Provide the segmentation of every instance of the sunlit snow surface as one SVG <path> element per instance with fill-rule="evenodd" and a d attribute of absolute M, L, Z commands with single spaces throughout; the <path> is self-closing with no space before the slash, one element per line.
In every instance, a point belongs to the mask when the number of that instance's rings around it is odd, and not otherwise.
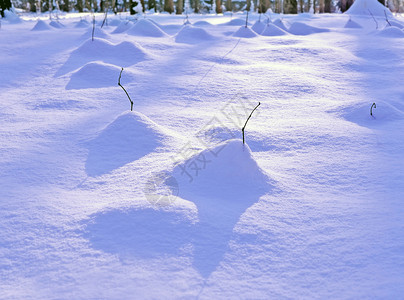
<path fill-rule="evenodd" d="M 358 7 L 353 13 L 329 15 L 270 15 L 266 17 L 250 14 L 247 29 L 244 14 L 192 15 L 186 28 L 184 16 L 148 14 L 136 20 L 125 14 L 110 17 L 101 30 L 103 15 L 96 15 L 95 37 L 92 42 L 92 18 L 85 14 L 61 15 L 50 24 L 49 16 L 24 15 L 18 18 L 9 14 L 1 23 L 0 46 L 0 299 L 393 299 L 404 296 L 404 56 L 403 17 L 388 15 L 391 27 L 382 13 L 373 12 L 375 19 Z M 261 103 L 245 128 L 246 145 L 242 144 L 241 128 L 257 102 Z M 121 83 L 134 102 L 134 111 L 130 112 L 130 101 L 118 81 L 122 66 Z M 369 1 L 362 1 L 369 9 L 380 7 Z"/>

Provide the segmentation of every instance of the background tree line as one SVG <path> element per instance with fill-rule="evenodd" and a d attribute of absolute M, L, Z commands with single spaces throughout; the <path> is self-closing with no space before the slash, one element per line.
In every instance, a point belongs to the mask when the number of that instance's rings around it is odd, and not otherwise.
<path fill-rule="evenodd" d="M 82 12 L 100 12 L 111 11 L 116 13 L 129 11 L 132 15 L 141 11 L 152 10 L 160 12 L 165 11 L 165 12 L 181 14 L 185 11 L 186 1 L 188 4 L 189 12 L 202 13 L 212 12 L 221 13 L 224 11 L 234 11 L 245 10 L 250 11 L 252 7 L 259 13 L 264 13 L 269 9 L 276 13 L 295 14 L 307 12 L 322 13 L 331 13 L 339 10 L 343 12 L 347 10 L 353 4 L 354 0 L 204 0 L 123 0 L 12 0 L 0 0 L 0 5 L 1 13 L 12 2 L 15 7 L 21 8 L 33 12 L 44 12 L 56 9 L 67 12 L 75 11 Z M 379 2 L 388 7 L 394 12 L 404 12 L 404 0 L 378 0 Z M 141 10 L 138 9 L 140 4 Z"/>

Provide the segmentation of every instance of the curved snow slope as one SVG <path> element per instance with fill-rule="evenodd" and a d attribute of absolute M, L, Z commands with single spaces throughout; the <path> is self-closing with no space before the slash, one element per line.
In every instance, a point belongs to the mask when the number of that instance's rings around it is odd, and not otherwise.
<path fill-rule="evenodd" d="M 89 62 L 94 61 L 100 61 L 123 67 L 129 66 L 144 60 L 148 57 L 143 49 L 139 46 L 130 42 L 125 41 L 116 45 L 104 39 L 95 38 L 93 42 L 91 39 L 84 42 L 84 43 L 71 53 L 70 57 L 57 73 L 57 76 L 65 74 L 80 67 Z"/>
<path fill-rule="evenodd" d="M 76 28 L 88 28 L 90 24 L 89 23 L 89 22 L 84 19 L 81 19 L 81 20 L 77 22 L 74 26 Z"/>
<path fill-rule="evenodd" d="M 121 68 L 114 65 L 108 64 L 101 62 L 97 61 L 88 63 L 72 74 L 69 82 L 66 87 L 66 89 L 78 89 L 95 88 L 115 86 L 117 85 L 118 80 Z M 129 81 L 134 81 L 134 76 L 129 73 L 125 70 L 122 80 Z"/>
<path fill-rule="evenodd" d="M 41 20 L 38 20 L 36 24 L 31 30 L 32 31 L 41 31 L 52 30 L 52 26 L 51 28 L 48 24 Z"/>
<path fill-rule="evenodd" d="M 387 122 L 395 121 L 404 119 L 404 105 L 397 103 L 391 104 L 384 101 L 378 101 L 376 104 L 376 108 L 373 108 L 372 111 L 373 116 L 370 115 L 370 108 L 372 103 L 369 103 L 366 105 L 353 106 L 342 109 L 342 117 L 348 121 L 355 123 L 362 126 L 375 126 L 383 124 Z"/>
<path fill-rule="evenodd" d="M 244 25 L 245 27 L 246 21 L 245 19 L 233 19 L 228 22 L 222 24 L 220 25 L 235 26 L 239 26 Z M 249 26 L 252 24 L 248 22 L 247 25 Z"/>
<path fill-rule="evenodd" d="M 349 19 L 345 25 L 344 28 L 362 28 L 362 26 L 356 22 L 350 19 Z"/>
<path fill-rule="evenodd" d="M 107 39 L 109 38 L 108 32 L 107 34 L 103 29 L 99 27 L 95 27 L 94 32 L 94 38 L 98 38 Z M 80 37 L 86 39 L 90 39 L 92 38 L 92 34 L 93 30 L 91 26 L 89 29 Z"/>
<path fill-rule="evenodd" d="M 379 2 L 376 0 L 356 0 L 349 9 L 345 12 L 346 14 L 357 15 L 363 15 L 370 16 L 370 12 L 375 16 L 385 16 L 385 12 L 388 16 L 392 16 L 392 14 L 389 9 L 388 9 Z"/>
<path fill-rule="evenodd" d="M 280 19 L 276 19 L 273 23 L 273 24 L 282 29 L 285 31 L 289 31 L 288 30 L 286 26 L 282 20 Z"/>
<path fill-rule="evenodd" d="M 193 24 L 195 26 L 211 26 L 212 24 L 206 21 L 200 20 L 202 21 L 198 21 Z"/>
<path fill-rule="evenodd" d="M 49 24 L 51 26 L 55 28 L 64 28 L 65 26 L 58 22 L 52 20 Z"/>
<path fill-rule="evenodd" d="M 108 173 L 126 164 L 136 160 L 156 150 L 156 148 L 163 145 L 165 139 L 169 137 L 168 131 L 154 122 L 144 115 L 138 112 L 125 112 L 118 117 L 101 131 L 96 138 L 87 143 L 89 152 L 85 167 L 86 171 L 89 176 L 96 176 Z M 122 101 L 128 101 L 125 95 L 122 95 Z"/>
<path fill-rule="evenodd" d="M 222 260 L 225 253 L 235 225 L 246 210 L 260 199 L 260 197 L 270 191 L 269 177 L 263 172 L 254 159 L 248 145 L 243 145 L 242 140 L 230 140 L 215 147 L 205 150 L 176 166 L 172 173 L 172 177 L 178 182 L 179 192 L 179 197 L 191 201 L 196 205 L 199 222 L 195 225 L 194 241 L 194 251 L 193 266 L 203 277 L 207 278 L 215 270 Z"/>
<path fill-rule="evenodd" d="M 110 21 L 108 21 L 108 25 L 111 26 L 119 26 L 122 22 L 121 20 L 117 19 L 113 19 Z"/>
<path fill-rule="evenodd" d="M 252 30 L 248 27 L 242 26 L 232 35 L 236 37 L 247 38 L 252 38 L 257 36 L 257 34 Z"/>
<path fill-rule="evenodd" d="M 129 21 L 125 21 L 127 22 L 121 22 L 114 31 L 111 32 L 114 34 L 121 33 L 126 31 L 132 27 L 133 23 Z"/>
<path fill-rule="evenodd" d="M 252 30 L 258 34 L 260 34 L 264 31 L 266 27 L 266 23 L 265 23 L 261 21 L 256 21 L 252 27 L 251 28 Z"/>
<path fill-rule="evenodd" d="M 389 26 L 381 30 L 382 31 L 377 32 L 377 35 L 385 37 L 396 38 L 404 38 L 404 31 L 397 27 Z"/>
<path fill-rule="evenodd" d="M 275 25 L 271 23 L 269 23 L 261 34 L 261 35 L 266 36 L 280 36 L 287 35 L 290 34 L 286 31 Z"/>
<path fill-rule="evenodd" d="M 238 197 L 242 195 L 258 193 L 265 191 L 268 187 L 269 178 L 258 165 L 252 156 L 251 150 L 247 144 L 243 144 L 241 139 L 231 139 L 210 149 L 206 149 L 188 160 L 184 161 L 174 168 L 172 174 L 178 181 L 180 188 L 179 195 L 187 199 L 192 200 L 194 196 L 199 196 L 219 198 L 225 201 L 232 201 L 234 197 Z M 199 170 L 195 172 L 194 164 L 198 164 Z M 187 170 L 189 175 L 184 172 L 184 166 Z"/>
<path fill-rule="evenodd" d="M 328 29 L 320 28 L 308 25 L 304 23 L 298 22 L 294 22 L 290 27 L 288 31 L 293 34 L 296 35 L 308 35 L 316 33 L 329 32 L 329 30 Z"/>
<path fill-rule="evenodd" d="M 4 12 L 4 16 L 5 20 L 12 24 L 17 24 L 22 22 L 21 18 L 19 16 L 12 12 L 8 10 L 5 10 Z"/>
<path fill-rule="evenodd" d="M 153 37 L 162 37 L 166 36 L 166 33 L 164 32 L 157 26 L 152 22 L 146 19 L 140 19 L 127 31 L 127 35 L 128 34 L 136 36 Z"/>
<path fill-rule="evenodd" d="M 176 42 L 180 43 L 195 44 L 214 39 L 214 37 L 201 28 L 194 27 L 191 25 L 187 25 L 182 27 L 180 31 L 176 34 L 175 39 Z"/>

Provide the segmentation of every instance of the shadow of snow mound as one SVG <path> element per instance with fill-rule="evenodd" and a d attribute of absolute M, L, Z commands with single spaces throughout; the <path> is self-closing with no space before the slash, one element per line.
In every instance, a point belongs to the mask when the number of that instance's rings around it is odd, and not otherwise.
<path fill-rule="evenodd" d="M 125 41 L 116 45 L 106 40 L 95 38 L 93 42 L 91 39 L 86 41 L 80 46 L 72 52 L 65 64 L 60 68 L 56 74 L 56 76 L 63 75 L 82 66 L 87 63 L 93 61 L 100 61 L 124 67 L 126 67 L 147 59 L 146 52 L 139 46 L 130 42 Z"/>
<path fill-rule="evenodd" d="M 266 27 L 261 34 L 263 36 L 278 36 L 289 35 L 289 33 L 288 32 L 273 24 L 269 23 Z"/>
<path fill-rule="evenodd" d="M 228 248 L 228 243 L 231 238 L 234 227 L 246 209 L 258 201 L 260 197 L 270 191 L 269 177 L 263 172 L 254 159 L 248 146 L 243 144 L 241 140 L 230 140 L 215 147 L 203 151 L 191 158 L 177 165 L 171 175 L 177 179 L 179 190 L 179 197 L 191 201 L 197 206 L 199 221 L 196 225 L 193 243 L 194 247 L 194 266 L 202 276 L 207 277 L 215 270 L 222 260 L 224 255 Z"/>
<path fill-rule="evenodd" d="M 346 120 L 357 124 L 361 126 L 367 127 L 379 125 L 389 122 L 400 120 L 404 120 L 404 105 L 399 106 L 396 102 L 394 105 L 386 102 L 380 101 L 376 103 L 376 108 L 373 108 L 372 111 L 373 116 L 370 115 L 370 109 L 371 105 L 359 105 L 347 107 L 343 109 L 339 114 Z"/>
<path fill-rule="evenodd" d="M 133 161 L 137 160 L 146 155 L 154 151 L 164 144 L 165 139 L 169 137 L 168 131 L 155 123 L 143 114 L 136 112 L 125 112 L 102 130 L 96 138 L 87 143 L 89 152 L 85 167 L 86 171 L 89 176 L 96 176 L 108 173 Z"/>
<path fill-rule="evenodd" d="M 315 27 L 308 25 L 304 23 L 298 22 L 294 22 L 290 27 L 288 31 L 293 34 L 296 35 L 308 35 L 318 33 L 329 32 L 330 30 L 322 28 Z"/>
<path fill-rule="evenodd" d="M 233 34 L 233 36 L 243 38 L 253 38 L 258 36 L 255 32 L 248 27 L 242 26 Z"/>
<path fill-rule="evenodd" d="M 66 90 L 75 89 L 98 88 L 105 87 L 116 86 L 121 69 L 114 65 L 108 64 L 101 62 L 90 62 L 79 69 L 72 74 L 69 82 L 66 86 Z M 125 71 L 125 80 L 133 81 L 134 77 L 129 72 Z"/>
<path fill-rule="evenodd" d="M 61 29 L 59 28 L 64 28 L 65 26 L 59 22 L 55 21 L 52 20 L 49 24 L 51 26 L 55 28 Z"/>
<path fill-rule="evenodd" d="M 258 20 L 254 24 L 251 28 L 252 30 L 258 34 L 260 34 L 265 30 L 266 26 L 266 24 L 265 23 Z"/>
<path fill-rule="evenodd" d="M 351 19 L 349 19 L 345 25 L 344 28 L 362 28 L 362 26 L 356 22 Z"/>
<path fill-rule="evenodd" d="M 385 17 L 385 14 L 391 18 L 392 14 L 389 9 L 388 9 L 383 5 L 380 2 L 372 0 L 356 0 L 351 6 L 345 13 L 347 14 L 354 15 L 362 15 L 369 16 L 371 11 L 371 15 Z"/>
<path fill-rule="evenodd" d="M 38 20 L 34 27 L 30 30 L 33 31 L 41 31 L 52 30 L 52 27 L 48 25 L 48 24 L 41 20 Z"/>
<path fill-rule="evenodd" d="M 166 33 L 162 31 L 162 29 L 154 24 L 154 23 L 146 19 L 139 19 L 127 32 L 127 34 L 136 36 L 153 37 L 162 37 L 166 36 Z"/>
<path fill-rule="evenodd" d="M 194 27 L 191 25 L 187 25 L 182 27 L 180 31 L 176 34 L 175 39 L 176 42 L 178 43 L 195 44 L 208 41 L 211 41 L 215 38 L 203 29 L 202 28 Z"/>
<path fill-rule="evenodd" d="M 404 31 L 397 27 L 389 26 L 381 30 L 382 31 L 377 32 L 377 35 L 385 37 L 394 38 L 403 38 L 404 36 Z"/>
<path fill-rule="evenodd" d="M 84 233 L 84 237 L 88 239 L 93 248 L 109 253 L 117 254 L 123 258 L 128 257 L 139 257 L 152 258 L 160 255 L 179 256 L 182 252 L 190 250 L 183 249 L 190 243 L 193 229 L 192 222 L 188 216 L 174 211 L 169 211 L 149 209 L 137 210 L 131 209 L 129 210 L 114 210 L 98 213 L 91 216 L 89 221 L 86 225 Z"/>

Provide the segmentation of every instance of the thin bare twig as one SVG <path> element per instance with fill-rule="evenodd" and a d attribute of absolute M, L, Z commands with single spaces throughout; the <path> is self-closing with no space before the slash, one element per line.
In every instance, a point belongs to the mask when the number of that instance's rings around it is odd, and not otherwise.
<path fill-rule="evenodd" d="M 94 37 L 95 25 L 95 15 L 93 15 L 93 21 L 92 36 L 92 41 L 94 41 Z"/>
<path fill-rule="evenodd" d="M 369 12 L 376 24 L 376 29 L 378 29 L 378 23 L 371 11 L 368 9 Z"/>
<path fill-rule="evenodd" d="M 131 111 L 133 111 L 133 102 L 130 97 L 128 93 L 124 87 L 122 86 L 120 82 L 122 73 L 123 72 L 123 68 L 122 68 L 120 73 L 118 81 L 118 85 L 123 89 L 127 96 L 131 104 Z"/>
<path fill-rule="evenodd" d="M 376 103 L 373 103 L 371 106 L 370 111 L 370 115 L 373 116 L 373 112 L 372 111 L 373 107 L 376 108 Z"/>
<path fill-rule="evenodd" d="M 244 133 L 246 125 L 247 125 L 247 123 L 251 117 L 253 113 L 258 107 L 260 105 L 260 101 L 257 106 L 253 109 L 246 121 L 242 129 L 243 143 L 244 145 L 245 143 L 245 133 Z"/>
<path fill-rule="evenodd" d="M 386 22 L 391 26 L 392 26 L 388 19 L 387 15 L 386 10 L 384 10 L 385 18 L 386 18 Z"/>

